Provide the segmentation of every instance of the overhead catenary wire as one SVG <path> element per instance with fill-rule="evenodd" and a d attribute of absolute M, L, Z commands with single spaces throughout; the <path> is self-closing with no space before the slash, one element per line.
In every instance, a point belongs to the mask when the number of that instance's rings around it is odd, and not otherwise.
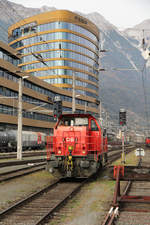
<path fill-rule="evenodd" d="M 146 120 L 147 128 L 148 131 L 149 120 L 148 107 L 147 96 L 145 84 L 144 71 L 145 73 L 145 77 L 146 75 L 146 65 L 147 61 L 145 61 L 142 71 L 142 83 L 144 98 L 144 111 L 146 119 L 145 117 Z"/>
<path fill-rule="evenodd" d="M 145 60 L 144 64 L 140 70 L 140 68 L 138 69 L 134 63 L 134 67 L 136 68 L 131 69 L 133 68 L 114 68 L 111 70 L 119 70 L 117 71 L 124 70 L 137 70 L 135 71 L 140 72 L 141 70 L 142 76 L 142 86 L 144 98 L 144 110 L 145 118 L 147 126 L 147 131 L 148 129 L 149 118 L 148 107 L 147 96 L 145 84 L 146 70 L 146 64 L 148 59 L 146 60 Z M 147 51 L 146 50 L 148 46 L 145 42 L 145 33 L 145 29 L 138 29 L 139 30 L 143 32 L 142 45 L 141 44 L 143 51 Z M 110 36 L 108 36 L 107 32 L 106 34 L 104 30 L 104 34 L 108 37 L 110 41 L 114 41 L 113 40 Z M 117 43 L 117 45 L 115 44 L 116 47 L 120 49 L 120 45 L 119 47 Z M 149 30 L 150 32 L 150 29 L 146 29 L 147 30 Z M 145 73 L 145 78 L 144 76 Z"/>
<path fill-rule="evenodd" d="M 144 71 L 146 74 L 146 63 L 145 63 L 142 70 L 142 84 L 144 92 L 145 109 L 146 118 L 148 117 L 147 106 L 147 99 L 145 87 L 144 78 Z M 8 6 L 16 13 L 17 13 L 18 16 L 24 21 L 25 21 L 23 17 L 15 10 L 11 3 L 8 2 Z M 37 57 L 41 62 L 47 66 L 45 62 L 44 61 L 43 57 L 39 57 L 39 55 L 36 55 L 36 59 Z M 145 40 L 144 37 L 142 41 L 143 47 L 144 49 L 145 44 Z M 1 2 L 6 9 L 7 7 L 3 2 L 2 0 Z M 44 41 L 48 46 L 48 44 L 45 40 L 41 40 Z M 11 15 L 6 12 L 6 14 L 10 16 Z M 143 31 L 143 37 L 144 35 L 144 29 Z M 141 29 L 137 29 L 135 30 L 139 30 Z M 16 22 L 13 18 L 12 19 Z M 145 29 L 148 30 L 150 29 Z M 121 46 L 116 46 L 119 47 Z M 3 27 L 2 29 L 4 29 Z"/>
<path fill-rule="evenodd" d="M 46 66 L 48 66 L 41 55 L 37 54 L 31 53 L 33 55 L 42 63 Z M 23 16 L 20 15 L 14 8 L 10 2 L 8 2 L 8 5 L 20 18 L 22 20 L 26 23 L 25 18 L 24 20 Z M 5 9 L 6 9 L 6 13 L 9 17 L 10 15 L 10 13 L 11 13 L 13 22 L 16 23 L 16 20 L 13 19 L 14 17 L 14 15 L 10 12 L 9 13 L 7 12 L 8 10 L 8 6 L 7 8 L 6 4 L 3 3 L 5 2 L 1 2 Z M 41 39 L 43 41 L 49 46 L 49 45 L 46 41 L 42 39 L 42 36 Z M 7 28 L 6 30 L 5 28 L 6 32 L 8 32 Z M 2 29 L 5 29 L 2 27 L 1 25 Z"/>
<path fill-rule="evenodd" d="M 150 55 L 148 52 L 148 54 L 144 64 L 142 71 L 142 84 L 144 96 L 144 106 L 146 121 L 146 135 L 148 135 L 148 130 L 150 130 L 149 127 L 149 118 L 148 105 L 147 96 L 145 84 L 145 80 L 147 73 L 147 69 L 146 65 Z M 143 31 L 142 46 L 143 51 L 146 52 L 148 49 L 148 45 L 149 47 L 150 43 L 146 44 L 145 39 L 145 29 L 141 30 Z M 144 78 L 144 74 L 145 72 L 145 76 Z"/>

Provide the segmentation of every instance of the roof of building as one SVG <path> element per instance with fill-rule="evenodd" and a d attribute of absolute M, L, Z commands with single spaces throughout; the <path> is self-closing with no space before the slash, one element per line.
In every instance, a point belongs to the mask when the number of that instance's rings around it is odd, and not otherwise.
<path fill-rule="evenodd" d="M 14 58 L 19 59 L 21 58 L 21 54 L 16 50 L 12 48 L 9 46 L 8 45 L 8 44 L 3 43 L 5 42 L 0 41 L 0 50 L 1 50 L 5 53 L 9 55 Z"/>

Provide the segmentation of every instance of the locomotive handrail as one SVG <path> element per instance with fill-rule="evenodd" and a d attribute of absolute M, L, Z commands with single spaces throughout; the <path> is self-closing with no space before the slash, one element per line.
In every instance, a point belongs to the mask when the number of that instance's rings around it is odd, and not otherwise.
<path fill-rule="evenodd" d="M 87 136 L 82 135 L 79 137 L 78 137 L 74 135 L 70 135 L 69 137 L 57 136 L 57 143 L 56 140 L 56 136 L 48 136 L 47 139 L 47 158 L 50 159 L 52 153 L 57 153 L 58 150 L 62 150 L 67 149 L 68 146 L 73 146 L 74 148 L 73 154 L 74 153 L 79 149 L 79 148 L 84 147 L 83 149 L 87 152 L 98 151 L 100 151 L 102 147 L 103 141 L 100 141 L 100 135 L 94 136 L 95 137 L 89 135 Z"/>
<path fill-rule="evenodd" d="M 48 156 L 47 169 L 52 173 L 57 172 L 64 176 L 71 177 L 81 176 L 85 177 L 89 174 L 95 173 L 97 169 L 101 167 L 101 166 L 107 159 L 107 153 L 108 149 L 107 144 L 107 137 L 102 135 L 102 130 L 100 126 L 95 118 L 89 114 L 69 114 L 60 116 L 59 120 L 54 129 L 54 136 L 47 139 L 47 158 Z"/>

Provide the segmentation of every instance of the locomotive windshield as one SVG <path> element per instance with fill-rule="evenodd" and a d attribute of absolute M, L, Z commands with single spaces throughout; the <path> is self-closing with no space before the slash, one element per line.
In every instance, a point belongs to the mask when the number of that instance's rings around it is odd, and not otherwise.
<path fill-rule="evenodd" d="M 75 118 L 71 117 L 73 118 L 69 117 L 71 118 L 64 118 L 66 117 L 62 118 L 59 124 L 59 126 L 88 126 L 88 118 L 84 117 L 86 118 Z"/>

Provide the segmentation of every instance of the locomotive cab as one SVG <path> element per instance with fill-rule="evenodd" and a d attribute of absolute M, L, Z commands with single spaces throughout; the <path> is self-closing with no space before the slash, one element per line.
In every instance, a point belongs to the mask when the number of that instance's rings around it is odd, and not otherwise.
<path fill-rule="evenodd" d="M 65 115 L 61 115 L 54 129 L 54 137 L 48 137 L 47 142 L 47 169 L 51 172 L 58 171 L 61 175 L 69 177 L 75 176 L 76 177 L 84 177 L 96 172 L 98 168 L 100 168 L 102 164 L 104 153 L 104 140 L 101 127 L 97 120 L 89 114 L 69 114 Z"/>

